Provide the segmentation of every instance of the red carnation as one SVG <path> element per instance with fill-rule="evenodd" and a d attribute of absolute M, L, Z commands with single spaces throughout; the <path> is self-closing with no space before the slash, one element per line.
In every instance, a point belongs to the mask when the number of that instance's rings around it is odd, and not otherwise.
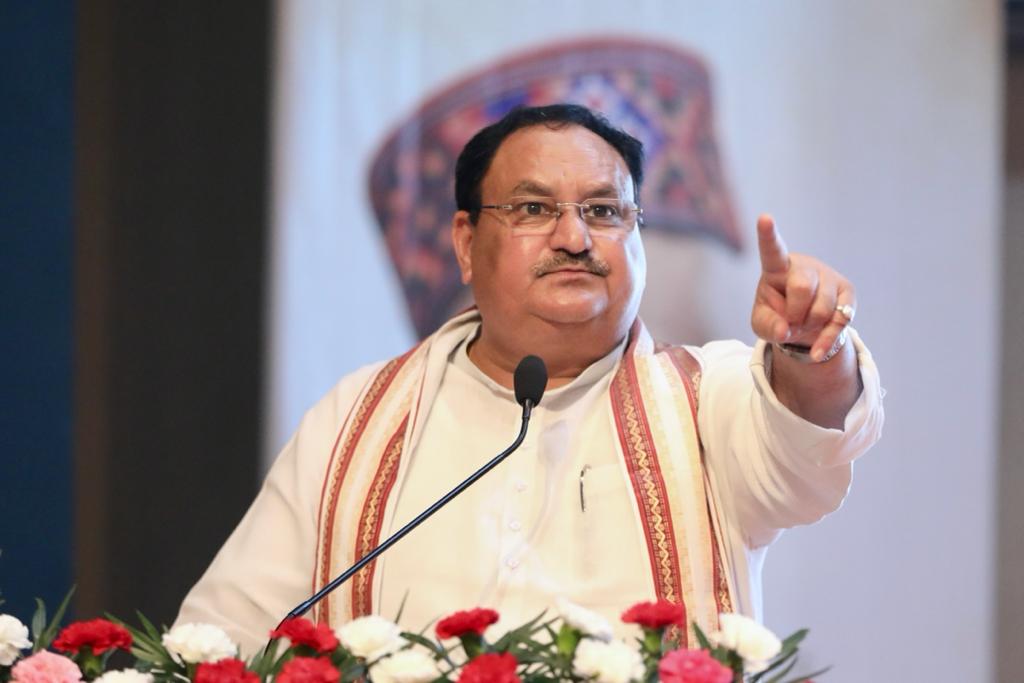
<path fill-rule="evenodd" d="M 471 610 L 456 612 L 438 622 L 436 629 L 436 635 L 441 640 L 453 637 L 458 637 L 471 632 L 481 636 L 488 626 L 498 621 L 499 615 L 495 610 L 484 608 L 476 608 Z"/>
<path fill-rule="evenodd" d="M 478 656 L 468 663 L 463 669 L 458 679 L 458 683 L 520 683 L 520 678 L 515 674 L 518 663 L 515 657 L 509 653 L 490 653 Z"/>
<path fill-rule="evenodd" d="M 98 655 L 115 648 L 127 651 L 130 650 L 133 640 L 128 630 L 105 619 L 93 619 L 95 620 L 74 622 L 63 629 L 53 644 L 54 649 L 77 654 L 83 646 L 90 648 L 93 654 Z"/>
<path fill-rule="evenodd" d="M 629 608 L 622 614 L 621 619 L 624 623 L 636 623 L 646 628 L 657 629 L 672 625 L 682 625 L 685 614 L 683 606 L 663 600 L 655 602 L 644 602 L 638 603 Z"/>
<path fill-rule="evenodd" d="M 270 639 L 285 637 L 289 639 L 293 646 L 306 646 L 319 653 L 327 653 L 332 652 L 339 646 L 339 641 L 328 625 L 324 624 L 315 624 L 307 618 L 297 617 L 285 621 L 281 626 L 270 633 Z"/>
<path fill-rule="evenodd" d="M 259 676 L 251 671 L 246 670 L 244 662 L 236 658 L 226 658 L 213 663 L 200 663 L 197 667 L 193 683 L 259 683 Z"/>
<path fill-rule="evenodd" d="M 337 683 L 340 679 L 340 673 L 327 659 L 306 657 L 295 657 L 283 666 L 275 679 L 275 683 Z"/>
<path fill-rule="evenodd" d="M 660 681 L 664 683 L 731 683 L 733 679 L 733 672 L 716 660 L 705 650 L 680 650 L 671 651 L 661 659 L 658 669 Z"/>

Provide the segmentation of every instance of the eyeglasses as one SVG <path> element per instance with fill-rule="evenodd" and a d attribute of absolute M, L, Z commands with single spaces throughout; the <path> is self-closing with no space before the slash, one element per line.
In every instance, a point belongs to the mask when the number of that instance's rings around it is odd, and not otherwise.
<path fill-rule="evenodd" d="M 630 232 L 638 225 L 642 225 L 642 208 L 632 203 L 616 198 L 599 198 L 587 199 L 582 202 L 556 202 L 553 198 L 521 196 L 510 198 L 506 204 L 481 205 L 480 209 L 491 209 L 501 211 L 508 226 L 518 234 L 545 235 L 553 233 L 558 220 L 564 213 L 567 207 L 575 207 L 580 217 L 593 233 L 613 235 Z"/>

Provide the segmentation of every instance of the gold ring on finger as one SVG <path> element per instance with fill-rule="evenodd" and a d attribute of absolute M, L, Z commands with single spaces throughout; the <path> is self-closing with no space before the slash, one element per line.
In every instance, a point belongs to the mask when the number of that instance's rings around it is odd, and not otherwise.
<path fill-rule="evenodd" d="M 836 306 L 835 311 L 839 312 L 842 316 L 846 319 L 847 323 L 852 322 L 855 314 L 855 310 L 853 306 L 849 304 L 840 304 Z"/>

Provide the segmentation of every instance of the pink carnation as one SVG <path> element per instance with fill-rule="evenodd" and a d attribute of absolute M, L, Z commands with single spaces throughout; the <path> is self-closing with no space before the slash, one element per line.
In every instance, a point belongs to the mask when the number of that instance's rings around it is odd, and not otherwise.
<path fill-rule="evenodd" d="M 81 672 L 76 664 L 66 657 L 46 651 L 41 651 L 20 661 L 11 670 L 11 683 L 77 683 L 82 680 Z"/>
<path fill-rule="evenodd" d="M 710 656 L 706 650 L 687 650 L 679 649 L 670 652 L 661 659 L 658 669 L 660 682 L 665 683 L 731 683 L 733 679 L 733 674 L 731 670 Z"/>

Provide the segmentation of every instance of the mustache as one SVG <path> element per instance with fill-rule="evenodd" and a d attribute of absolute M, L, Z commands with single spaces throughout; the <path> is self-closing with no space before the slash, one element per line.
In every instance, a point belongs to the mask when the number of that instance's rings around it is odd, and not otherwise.
<path fill-rule="evenodd" d="M 601 259 L 595 258 L 588 253 L 572 254 L 558 251 L 555 255 L 533 266 L 532 271 L 535 276 L 539 277 L 561 269 L 566 266 L 573 266 L 578 267 L 590 273 L 600 276 L 607 276 L 611 270 L 609 264 Z"/>

